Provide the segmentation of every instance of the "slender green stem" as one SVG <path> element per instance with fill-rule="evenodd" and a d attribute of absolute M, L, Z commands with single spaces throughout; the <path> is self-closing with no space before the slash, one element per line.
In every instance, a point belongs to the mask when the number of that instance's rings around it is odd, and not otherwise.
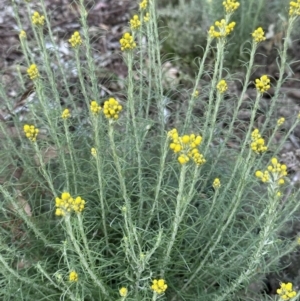
<path fill-rule="evenodd" d="M 70 156 L 72 170 L 73 180 L 74 184 L 73 185 L 75 194 L 77 194 L 77 182 L 76 178 L 77 174 L 75 167 L 75 160 L 73 152 L 74 152 L 74 148 L 73 144 L 71 140 L 70 133 L 68 127 L 67 122 L 65 119 L 63 120 L 65 133 L 67 141 L 68 149 Z M 68 177 L 68 174 L 66 174 L 66 177 Z M 69 184 L 69 179 L 68 182 Z M 68 190 L 69 192 L 69 187 Z"/>
<path fill-rule="evenodd" d="M 267 112 L 266 117 L 266 119 L 261 130 L 261 133 L 263 133 L 268 125 L 269 125 L 270 120 L 277 102 L 281 89 L 282 85 L 285 80 L 283 77 L 284 77 L 287 59 L 287 51 L 289 47 L 289 42 L 291 35 L 295 19 L 296 18 L 290 18 L 288 24 L 287 32 L 284 41 L 283 46 L 283 50 L 279 53 L 280 61 L 279 72 L 279 76 L 275 89 L 274 95 L 271 100 L 271 105 Z"/>
<path fill-rule="evenodd" d="M 92 258 L 88 243 L 86 235 L 84 230 L 82 218 L 81 214 L 77 214 L 78 223 L 79 227 L 79 231 L 82 239 L 83 240 L 83 244 L 85 248 L 85 251 L 88 257 L 90 264 L 92 265 L 94 264 L 94 260 Z"/>
<path fill-rule="evenodd" d="M 193 110 L 196 98 L 195 93 L 199 84 L 201 78 L 203 74 L 204 66 L 206 59 L 207 56 L 210 50 L 212 39 L 213 38 L 208 37 L 206 46 L 200 65 L 197 76 L 195 81 L 194 88 L 192 93 L 191 98 L 188 104 L 187 114 L 185 119 L 184 132 L 185 132 L 188 127 L 189 127 L 192 120 L 191 121 L 192 110 Z"/>
<path fill-rule="evenodd" d="M 92 116 L 92 122 L 94 129 L 96 148 L 96 161 L 97 173 L 99 189 L 99 194 L 101 209 L 102 219 L 102 223 L 105 239 L 107 249 L 110 250 L 109 246 L 109 242 L 107 229 L 106 220 L 106 214 L 107 206 L 105 206 L 105 202 L 104 193 L 105 190 L 103 181 L 104 177 L 103 170 L 103 163 L 102 152 L 101 141 L 99 135 L 99 121 L 98 117 L 94 116 Z"/>
<path fill-rule="evenodd" d="M 134 92 L 133 70 L 132 71 L 133 61 L 132 52 L 128 52 L 128 89 L 127 94 L 130 112 L 130 119 L 132 122 L 133 131 L 137 158 L 138 168 L 138 174 L 139 196 L 139 225 L 141 225 L 142 218 L 143 212 L 144 201 L 143 194 L 143 184 L 142 167 L 142 163 L 140 143 L 140 139 L 137 129 L 138 131 L 138 126 L 136 121 L 135 106 L 134 99 L 134 95 L 133 90 Z"/>
<path fill-rule="evenodd" d="M 65 223 L 67 232 L 70 238 L 76 252 L 82 265 L 90 276 L 94 282 L 100 289 L 104 295 L 108 296 L 108 292 L 107 292 L 105 287 L 101 280 L 97 277 L 90 267 L 84 255 L 81 250 L 79 245 L 74 235 L 72 227 L 70 220 L 70 216 L 67 214 L 64 218 Z"/>
<path fill-rule="evenodd" d="M 174 218 L 172 225 L 172 231 L 170 239 L 166 247 L 166 252 L 163 261 L 161 273 L 161 277 L 165 276 L 164 275 L 165 270 L 169 262 L 172 249 L 175 242 L 178 230 L 180 224 L 182 211 L 184 208 L 184 202 L 185 202 L 183 194 L 184 193 L 185 179 L 187 169 L 187 165 L 182 165 L 181 169 L 178 187 L 178 192 L 176 200 L 176 206 Z"/>
<path fill-rule="evenodd" d="M 151 210 L 149 216 L 148 222 L 145 230 L 147 233 L 147 229 L 148 230 L 154 215 L 155 209 L 156 208 L 157 208 L 158 203 L 161 190 L 162 182 L 164 175 L 164 171 L 166 158 L 168 151 L 168 146 L 169 142 L 168 139 L 165 139 L 165 143 L 164 145 L 163 152 L 160 157 L 160 162 L 159 173 L 157 182 L 155 190 L 155 195 Z"/>

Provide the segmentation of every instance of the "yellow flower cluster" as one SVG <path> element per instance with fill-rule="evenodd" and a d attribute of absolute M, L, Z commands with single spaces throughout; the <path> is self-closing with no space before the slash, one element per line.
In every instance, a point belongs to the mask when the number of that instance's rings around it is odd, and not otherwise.
<path fill-rule="evenodd" d="M 152 285 L 151 287 L 153 291 L 159 294 L 161 294 L 165 292 L 168 286 L 166 285 L 168 284 L 166 284 L 164 279 L 158 279 L 160 280 L 155 279 L 152 281 Z"/>
<path fill-rule="evenodd" d="M 217 84 L 217 90 L 218 90 L 220 94 L 222 94 L 226 92 L 228 88 L 226 81 L 223 79 Z"/>
<path fill-rule="evenodd" d="M 147 8 L 148 4 L 148 0 L 144 0 L 139 3 L 140 10 L 145 10 Z"/>
<path fill-rule="evenodd" d="M 219 189 L 221 187 L 221 183 L 219 179 L 220 178 L 215 178 L 213 182 L 213 188 L 215 189 Z"/>
<path fill-rule="evenodd" d="M 134 15 L 130 21 L 130 25 L 132 30 L 136 30 L 140 28 L 141 24 L 141 20 L 140 22 L 139 17 L 138 15 Z"/>
<path fill-rule="evenodd" d="M 258 43 L 267 39 L 266 38 L 264 35 L 265 34 L 262 28 L 263 27 L 260 27 L 256 29 L 252 34 L 252 35 L 254 42 Z"/>
<path fill-rule="evenodd" d="M 200 165 L 205 163 L 206 161 L 201 153 L 199 152 L 198 147 L 201 143 L 202 141 L 202 137 L 198 135 L 199 136 L 195 136 L 195 134 L 187 135 L 180 137 L 176 129 L 174 129 L 168 132 L 168 136 L 172 141 L 170 144 L 170 148 L 172 149 L 174 153 L 178 153 L 179 154 L 178 159 L 179 163 L 183 165 L 189 162 L 190 158 L 194 161 L 196 165 Z"/>
<path fill-rule="evenodd" d="M 119 291 L 120 296 L 122 297 L 126 297 L 128 293 L 128 289 L 124 287 L 122 287 Z"/>
<path fill-rule="evenodd" d="M 27 74 L 28 74 L 30 79 L 32 80 L 36 79 L 40 76 L 39 73 L 38 69 L 36 64 L 31 64 L 29 68 L 27 70 Z"/>
<path fill-rule="evenodd" d="M 69 281 L 72 282 L 77 282 L 78 280 L 78 275 L 75 271 L 71 271 L 69 275 Z"/>
<path fill-rule="evenodd" d="M 251 135 L 252 144 L 251 142 L 251 148 L 256 154 L 262 153 L 267 151 L 267 147 L 263 138 L 262 138 L 258 129 L 254 129 Z"/>
<path fill-rule="evenodd" d="M 144 19 L 143 17 L 144 22 L 148 22 L 150 20 L 150 16 L 149 12 L 147 12 L 144 17 Z"/>
<path fill-rule="evenodd" d="M 55 202 L 56 210 L 55 215 L 60 216 L 64 216 L 68 213 L 70 213 L 73 211 L 77 213 L 78 213 L 82 212 L 85 206 L 85 201 L 80 197 L 79 196 L 74 199 L 68 192 L 63 192 L 61 196 L 61 198 L 57 197 L 56 196 Z"/>
<path fill-rule="evenodd" d="M 30 141 L 35 142 L 39 131 L 34 125 L 31 125 L 25 124 L 23 128 L 24 132 L 26 136 Z"/>
<path fill-rule="evenodd" d="M 33 14 L 31 20 L 32 18 L 32 23 L 37 26 L 43 26 L 45 21 L 45 17 L 42 15 L 40 15 L 36 10 Z"/>
<path fill-rule="evenodd" d="M 90 105 L 90 109 L 91 111 L 94 115 L 98 115 L 102 108 L 100 108 L 102 107 L 98 105 L 96 101 L 92 100 L 94 101 L 91 101 Z"/>
<path fill-rule="evenodd" d="M 213 38 L 220 38 L 225 37 L 230 34 L 233 30 L 236 24 L 235 22 L 232 22 L 227 25 L 225 19 L 220 20 L 222 21 L 217 21 L 215 22 L 215 26 L 211 26 L 208 33 Z M 214 30 L 216 25 L 219 29 L 219 31 Z"/>
<path fill-rule="evenodd" d="M 263 171 L 258 170 L 257 172 L 256 170 L 255 176 L 260 179 L 264 183 L 273 182 L 271 183 L 276 183 L 279 185 L 281 185 L 285 183 L 284 178 L 287 174 L 287 166 L 284 164 L 280 164 L 277 159 L 274 156 L 271 160 L 271 164 L 267 167 L 267 170 Z"/>
<path fill-rule="evenodd" d="M 95 148 L 91 148 L 91 153 L 93 157 L 96 157 L 97 152 Z"/>
<path fill-rule="evenodd" d="M 72 47 L 75 48 L 81 45 L 82 44 L 82 40 L 79 32 L 77 31 L 75 31 L 69 40 L 68 40 Z"/>
<path fill-rule="evenodd" d="M 277 121 L 277 125 L 280 126 L 285 122 L 285 118 L 283 117 L 279 118 Z"/>
<path fill-rule="evenodd" d="M 296 16 L 300 15 L 300 0 L 297 0 L 297 2 L 293 1 L 290 2 L 289 15 L 292 16 Z"/>
<path fill-rule="evenodd" d="M 122 107 L 117 100 L 113 98 L 110 98 L 106 101 L 105 102 L 103 108 L 103 112 L 106 118 L 111 119 L 117 119 L 119 118 L 119 114 L 122 109 Z"/>
<path fill-rule="evenodd" d="M 255 82 L 256 90 L 257 88 L 258 92 L 263 93 L 270 89 L 270 80 L 267 75 L 262 75 L 260 79 L 256 79 Z"/>
<path fill-rule="evenodd" d="M 198 97 L 199 96 L 199 92 L 200 91 L 196 90 L 195 91 L 192 95 L 192 97 Z"/>
<path fill-rule="evenodd" d="M 223 5 L 225 9 L 225 10 L 227 13 L 231 13 L 235 11 L 240 5 L 240 3 L 235 0 L 225 0 L 227 1 L 223 1 Z"/>
<path fill-rule="evenodd" d="M 23 30 L 21 30 L 19 34 L 19 38 L 21 39 L 25 39 L 27 36 L 26 32 Z"/>
<path fill-rule="evenodd" d="M 71 117 L 71 115 L 69 109 L 65 109 L 62 113 L 61 117 L 64 119 L 67 119 Z"/>
<path fill-rule="evenodd" d="M 293 290 L 293 286 L 292 283 L 288 282 L 289 283 L 280 283 L 280 288 L 276 291 L 279 296 L 280 296 L 282 300 L 288 300 L 296 296 L 297 292 Z"/>
<path fill-rule="evenodd" d="M 121 50 L 124 51 L 128 50 L 132 50 L 136 48 L 136 43 L 134 41 L 133 37 L 130 33 L 126 32 L 120 40 Z"/>

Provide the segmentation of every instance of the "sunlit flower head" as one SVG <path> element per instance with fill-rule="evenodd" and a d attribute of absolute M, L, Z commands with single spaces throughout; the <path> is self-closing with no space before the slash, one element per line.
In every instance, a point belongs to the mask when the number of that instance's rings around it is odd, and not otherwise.
<path fill-rule="evenodd" d="M 280 288 L 276 291 L 278 295 L 279 295 L 282 300 L 288 300 L 296 296 L 297 295 L 296 291 L 293 290 L 293 286 L 292 283 L 288 282 L 289 283 L 280 283 Z"/>
<path fill-rule="evenodd" d="M 258 129 L 256 129 L 252 131 L 251 138 L 252 142 L 251 145 L 252 152 L 253 150 L 256 154 L 260 154 L 267 151 L 267 146 L 265 145 L 265 141 L 262 137 Z"/>
<path fill-rule="evenodd" d="M 148 4 L 148 0 L 142 0 L 139 4 L 140 10 L 145 10 L 147 8 Z"/>
<path fill-rule="evenodd" d="M 240 3 L 235 0 L 225 0 L 224 2 L 223 0 L 223 5 L 225 9 L 226 13 L 230 14 L 231 13 L 235 11 L 240 5 Z"/>
<path fill-rule="evenodd" d="M 71 271 L 69 275 L 69 281 L 72 282 L 77 282 L 78 280 L 78 275 L 75 271 Z"/>
<path fill-rule="evenodd" d="M 70 39 L 68 40 L 72 47 L 74 48 L 78 47 L 82 44 L 82 40 L 79 32 L 77 31 L 75 31 L 72 35 Z"/>
<path fill-rule="evenodd" d="M 26 136 L 30 141 L 35 142 L 38 134 L 39 132 L 39 130 L 33 125 L 31 125 L 25 124 L 23 128 L 24 132 Z"/>
<path fill-rule="evenodd" d="M 43 26 L 45 21 L 45 17 L 42 15 L 41 15 L 36 11 L 35 11 L 32 16 L 31 19 L 32 19 L 32 23 L 36 26 Z"/>
<path fill-rule="evenodd" d="M 40 74 L 39 76 L 39 72 L 36 64 L 31 64 L 27 70 L 27 73 L 29 77 L 31 80 L 35 80 L 35 79 L 39 78 Z"/>
<path fill-rule="evenodd" d="M 230 34 L 233 30 L 236 24 L 235 22 L 232 22 L 228 24 L 226 23 L 225 19 L 220 20 L 222 21 L 216 21 L 214 26 L 211 26 L 208 33 L 210 37 L 215 38 L 223 38 Z M 218 27 L 219 28 L 219 32 L 215 30 L 215 26 Z"/>
<path fill-rule="evenodd" d="M 270 80 L 268 76 L 266 75 L 262 75 L 260 79 L 256 79 L 255 81 L 255 85 L 257 90 L 259 93 L 263 93 L 269 90 L 270 88 Z"/>
<path fill-rule="evenodd" d="M 138 15 L 134 15 L 130 21 L 130 26 L 132 30 L 136 30 L 140 28 L 141 24 L 141 22 Z"/>
<path fill-rule="evenodd" d="M 111 119 L 115 119 L 115 120 L 119 118 L 119 114 L 122 110 L 122 107 L 116 99 L 111 97 L 106 101 L 105 102 L 103 108 L 103 112 L 106 118 Z"/>
<path fill-rule="evenodd" d="M 67 119 L 71 117 L 71 115 L 69 109 L 64 109 L 64 111 L 63 111 L 61 116 L 63 119 Z"/>
<path fill-rule="evenodd" d="M 23 30 L 21 30 L 19 34 L 19 38 L 22 39 L 26 39 L 27 35 L 25 31 Z"/>
<path fill-rule="evenodd" d="M 121 287 L 123 288 L 119 289 L 119 293 L 121 297 L 126 297 L 128 293 L 128 289 L 125 287 Z"/>
<path fill-rule="evenodd" d="M 254 31 L 252 34 L 253 39 L 255 43 L 258 43 L 263 41 L 266 40 L 265 34 L 262 28 L 263 27 L 260 27 L 255 30 Z"/>
<path fill-rule="evenodd" d="M 296 0 L 298 1 L 291 1 L 290 4 L 289 10 L 289 14 L 291 17 L 295 16 L 299 16 L 300 14 L 300 0 Z"/>
<path fill-rule="evenodd" d="M 152 285 L 151 287 L 153 291 L 159 294 L 161 294 L 165 292 L 168 286 L 166 285 L 168 284 L 166 284 L 164 279 L 155 279 L 152 281 Z"/>
<path fill-rule="evenodd" d="M 220 94 L 222 94 L 226 92 L 228 88 L 226 81 L 223 79 L 217 84 L 217 89 Z"/>
<path fill-rule="evenodd" d="M 132 50 L 136 48 L 136 44 L 133 37 L 130 33 L 126 32 L 128 33 L 124 33 L 123 37 L 120 40 L 121 50 L 124 51 L 128 50 Z"/>

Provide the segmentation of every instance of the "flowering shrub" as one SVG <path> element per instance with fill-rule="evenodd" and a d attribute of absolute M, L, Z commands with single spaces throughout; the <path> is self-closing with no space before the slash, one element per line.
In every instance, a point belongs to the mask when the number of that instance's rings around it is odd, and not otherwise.
<path fill-rule="evenodd" d="M 10 117 L 8 126 L 0 121 L 2 170 L 0 182 L 1 203 L 0 252 L 1 279 L 0 300 L 69 300 L 73 301 L 96 300 L 218 300 L 265 300 L 264 292 L 257 290 L 248 295 L 253 283 L 262 282 L 266 274 L 278 268 L 281 257 L 299 249 L 299 237 L 292 238 L 281 235 L 284 227 L 300 210 L 299 191 L 289 179 L 292 174 L 280 156 L 282 145 L 300 122 L 299 112 L 278 119 L 276 110 L 283 84 L 293 73 L 286 74 L 287 52 L 292 30 L 298 17 L 298 2 L 291 1 L 289 11 L 285 11 L 286 29 L 281 51 L 278 55 L 279 69 L 277 77 L 272 80 L 272 93 L 268 93 L 268 110 L 262 100 L 271 87 L 269 76 L 263 74 L 253 83 L 251 76 L 255 68 L 254 60 L 259 46 L 266 39 L 262 26 L 247 35 L 240 45 L 248 45 L 249 61 L 245 62 L 241 88 L 233 93 L 234 79 L 231 68 L 224 68 L 225 56 L 230 50 L 229 36 L 244 25 L 231 20 L 244 4 L 234 0 L 221 1 L 223 17 L 209 28 L 202 28 L 208 37 L 192 86 L 182 80 L 176 89 L 183 93 L 171 93 L 166 84 L 165 66 L 162 62 L 156 1 L 140 0 L 126 31 L 121 38 L 119 53 L 128 69 L 118 90 L 105 88 L 99 81 L 94 50 L 91 44 L 88 11 L 84 0 L 76 1 L 82 27 L 64 40 L 73 48 L 69 57 L 79 81 L 71 82 L 61 62 L 59 47 L 48 48 L 49 40 L 55 47 L 57 41 L 43 0 L 39 2 L 40 13 L 34 12 L 31 19 L 33 35 L 20 31 L 20 48 L 24 54 L 25 75 L 19 72 L 20 87 L 25 88 L 28 81 L 32 87 L 32 99 L 26 101 L 26 114 L 19 119 L 10 112 L 13 107 L 8 96 L 3 98 Z M 297 298 L 298 293 L 291 283 L 278 283 L 277 297 L 286 300 Z M 33 4 L 22 3 L 26 9 L 30 13 Z M 18 3 L 13 0 L 14 10 L 18 12 Z M 17 23 L 22 25 L 21 16 L 16 15 Z M 239 118 L 246 111 L 248 120 Z M 279 144 L 274 138 L 283 135 Z"/>

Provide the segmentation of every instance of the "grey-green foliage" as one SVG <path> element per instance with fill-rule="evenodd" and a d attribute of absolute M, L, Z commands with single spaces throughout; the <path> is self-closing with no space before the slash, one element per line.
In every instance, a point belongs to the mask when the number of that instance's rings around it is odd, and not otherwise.
<path fill-rule="evenodd" d="M 122 100 L 123 110 L 117 122 L 108 121 L 103 114 L 95 116 L 90 111 L 89 104 L 93 98 L 101 105 L 109 96 L 101 97 L 93 61 L 94 50 L 89 43 L 89 32 L 84 1 L 80 0 L 77 4 L 80 10 L 83 45 L 72 52 L 79 79 L 73 96 L 71 84 L 59 90 L 58 82 L 67 82 L 67 71 L 58 65 L 54 74 L 50 62 L 50 52 L 43 45 L 45 32 L 34 27 L 33 31 L 38 39 L 37 47 L 48 60 L 35 58 L 42 77 L 35 80 L 35 97 L 24 122 L 16 116 L 11 117 L 14 135 L 8 125 L 1 122 L 0 127 L 3 138 L 0 154 L 2 181 L 0 188 L 1 195 L 0 262 L 0 295 L 3 300 L 115 300 L 120 298 L 118 291 L 122 286 L 129 288 L 127 300 L 155 300 L 159 298 L 151 289 L 152 279 L 164 278 L 169 286 L 162 298 L 169 300 L 239 300 L 266 299 L 262 286 L 263 277 L 270 271 L 278 269 L 279 258 L 295 249 L 295 239 L 280 237 L 280 231 L 299 209 L 298 192 L 291 186 L 286 198 L 279 196 L 277 182 L 261 184 L 254 174 L 257 169 L 264 170 L 272 156 L 276 156 L 282 145 L 270 145 L 279 128 L 273 115 L 275 107 L 271 106 L 262 135 L 268 128 L 272 135 L 268 142 L 269 152 L 257 155 L 251 149 L 251 133 L 254 127 L 262 95 L 256 92 L 256 99 L 250 99 L 249 122 L 240 134 L 235 125 L 242 122 L 238 114 L 247 89 L 257 47 L 256 43 L 251 43 L 250 60 L 246 65 L 245 80 L 240 96 L 232 96 L 229 101 L 216 87 L 222 77 L 224 54 L 228 46 L 225 39 L 215 40 L 209 39 L 203 50 L 205 57 L 200 56 L 198 74 L 193 83 L 193 91 L 184 91 L 186 106 L 178 106 L 179 113 L 170 109 L 170 117 L 166 118 L 168 110 L 163 82 L 160 46 L 154 1 L 150 6 L 151 20 L 135 35 L 140 53 L 133 51 L 123 53 L 128 69 L 128 74 Z M 203 139 L 200 149 L 206 160 L 204 166 L 196 166 L 191 158 L 187 165 L 179 165 L 177 154 L 171 153 L 169 132 L 175 126 L 180 136 L 200 133 Z M 79 215 L 55 216 L 55 200 L 65 190 L 86 200 L 84 211 Z M 190 1 L 196 16 L 180 24 L 193 32 L 192 24 L 197 21 L 196 14 L 202 12 L 201 28 L 206 28 L 205 11 L 194 1 Z M 40 130 L 36 144 L 29 141 L 22 132 L 23 123 L 35 124 Z M 287 42 L 281 54 L 282 65 L 272 101 L 276 104 L 284 77 Z M 223 128 L 218 122 L 222 117 L 225 100 L 232 108 L 232 117 Z M 212 51 L 216 52 L 215 72 L 205 70 L 206 59 Z M 259 278 L 261 290 L 247 294 L 248 285 Z M 73 269 L 79 274 L 79 281 L 71 284 L 67 278 Z M 63 121 L 60 114 L 67 107 L 71 110 L 72 118 Z M 294 122 L 281 141 L 285 140 L 298 124 L 297 116 L 292 116 Z M 219 19 L 220 4 L 208 13 Z M 24 170 L 21 179 L 12 175 L 20 166 Z M 212 183 L 216 177 L 221 179 L 221 188 L 215 189 Z M 237 141 L 236 134 L 242 135 L 235 148 L 228 147 L 229 142 Z M 203 76 L 210 76 L 209 82 L 202 81 L 202 88 L 196 97 Z M 51 40 L 51 24 L 47 18 L 46 26 Z M 0 90 L 8 108 L 11 100 Z M 200 103 L 203 109 L 200 113 L 194 110 Z M 143 34 L 148 42 L 143 48 Z M 96 155 L 91 155 L 91 148 L 96 148 Z M 45 3 L 41 0 L 41 9 L 45 10 Z M 186 6 L 180 0 L 181 9 Z"/>

